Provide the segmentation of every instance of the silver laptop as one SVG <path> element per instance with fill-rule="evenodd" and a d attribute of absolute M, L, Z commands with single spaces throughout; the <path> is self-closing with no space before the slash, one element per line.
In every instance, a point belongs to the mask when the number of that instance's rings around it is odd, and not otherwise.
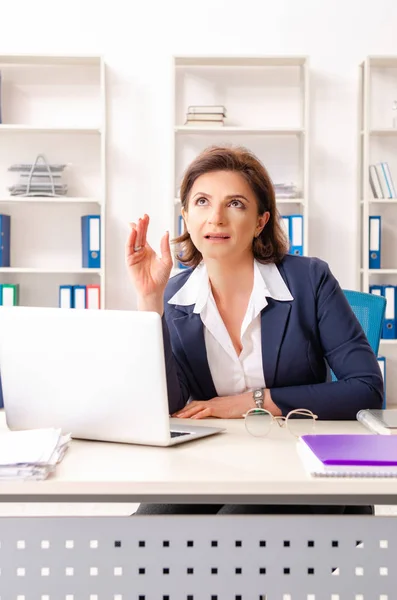
<path fill-rule="evenodd" d="M 169 416 L 161 318 L 157 313 L 132 311 L 17 307 L 0 307 L 0 369 L 6 418 L 9 429 L 22 429 L 56 427 L 76 438 L 164 446 L 177 444 L 221 432 L 222 428 L 176 424 Z"/>

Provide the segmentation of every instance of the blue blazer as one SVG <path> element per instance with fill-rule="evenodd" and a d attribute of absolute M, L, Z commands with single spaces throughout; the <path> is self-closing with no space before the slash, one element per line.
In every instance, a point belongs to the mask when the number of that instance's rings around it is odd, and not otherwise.
<path fill-rule="evenodd" d="M 322 419 L 355 419 L 358 410 L 368 408 L 381 408 L 383 400 L 383 381 L 377 360 L 358 321 L 351 309 L 341 288 L 325 262 L 320 259 L 287 255 L 278 266 L 281 275 L 295 300 L 288 302 L 268 298 L 268 305 L 261 311 L 262 353 L 263 371 L 266 385 L 270 390 L 273 401 L 281 410 L 283 415 L 296 408 L 310 409 Z M 190 397 L 196 400 L 208 400 L 217 396 L 207 360 L 202 321 L 199 314 L 193 313 L 194 305 L 188 306 L 170 305 L 167 301 L 185 284 L 193 269 L 187 269 L 169 280 L 165 293 L 164 301 L 163 330 L 170 415 L 184 407 Z M 329 366 L 339 380 L 335 382 L 329 381 Z"/>

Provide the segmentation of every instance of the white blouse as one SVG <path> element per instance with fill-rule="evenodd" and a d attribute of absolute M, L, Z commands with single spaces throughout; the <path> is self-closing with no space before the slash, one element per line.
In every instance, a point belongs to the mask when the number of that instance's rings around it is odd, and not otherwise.
<path fill-rule="evenodd" d="M 254 259 L 254 282 L 246 313 L 242 323 L 241 332 L 242 351 L 238 356 L 231 339 L 219 312 L 211 290 L 207 271 L 204 261 L 200 263 L 180 290 L 170 299 L 168 303 L 188 306 L 194 304 L 194 313 L 200 314 L 204 327 L 204 337 L 209 367 L 218 397 L 240 394 L 261 387 L 266 387 L 263 370 L 262 357 L 261 322 L 261 310 L 266 307 L 268 303 L 266 297 L 270 297 L 278 301 L 289 301 L 294 300 L 275 264 L 262 264 Z"/>

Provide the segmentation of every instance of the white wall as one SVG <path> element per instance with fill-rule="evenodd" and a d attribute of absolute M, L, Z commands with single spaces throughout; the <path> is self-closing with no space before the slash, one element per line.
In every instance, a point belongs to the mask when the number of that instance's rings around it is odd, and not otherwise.
<path fill-rule="evenodd" d="M 149 239 L 155 245 L 168 223 L 168 203 L 171 193 L 171 55 L 176 54 L 302 54 L 310 56 L 312 117 L 311 128 L 311 196 L 310 243 L 311 253 L 326 259 L 343 286 L 352 287 L 355 283 L 357 85 L 359 63 L 369 54 L 397 54 L 396 30 L 397 4 L 395 0 L 359 1 L 289 0 L 269 2 L 262 0 L 198 0 L 192 4 L 184 0 L 98 1 L 70 0 L 66 2 L 2 0 L 0 53 L 54 53 L 59 54 L 102 53 L 108 65 L 109 102 L 108 147 L 109 183 L 107 256 L 108 308 L 134 307 L 134 294 L 125 272 L 124 247 L 129 221 L 146 211 L 153 217 Z"/>

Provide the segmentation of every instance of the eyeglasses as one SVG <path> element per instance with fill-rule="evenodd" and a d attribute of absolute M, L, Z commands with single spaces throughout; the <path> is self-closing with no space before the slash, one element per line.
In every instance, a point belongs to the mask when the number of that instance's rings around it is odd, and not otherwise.
<path fill-rule="evenodd" d="M 244 415 L 245 419 L 245 425 L 247 432 L 256 437 L 263 437 L 269 434 L 275 421 L 281 427 L 286 427 L 291 434 L 297 437 L 314 433 L 315 423 L 318 417 L 309 410 L 305 409 L 296 409 L 291 411 L 285 416 L 275 416 L 265 409 L 259 408 L 253 408 Z"/>

